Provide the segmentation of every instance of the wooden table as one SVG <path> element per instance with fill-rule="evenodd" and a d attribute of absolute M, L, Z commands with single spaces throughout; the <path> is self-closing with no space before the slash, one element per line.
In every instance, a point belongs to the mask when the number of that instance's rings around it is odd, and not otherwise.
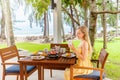
<path fill-rule="evenodd" d="M 53 60 L 55 59 L 49 59 L 37 60 L 33 60 L 29 58 L 31 57 L 26 57 L 28 58 L 25 58 L 21 60 L 19 60 L 20 66 L 20 80 L 24 80 L 24 74 L 23 69 L 25 65 L 34 65 L 38 67 L 38 80 L 44 80 L 44 68 L 50 69 L 65 70 L 65 69 L 70 67 L 70 66 L 75 64 L 76 60 L 76 58 L 72 58 L 68 59 L 69 58 L 58 57 L 60 58 Z"/>

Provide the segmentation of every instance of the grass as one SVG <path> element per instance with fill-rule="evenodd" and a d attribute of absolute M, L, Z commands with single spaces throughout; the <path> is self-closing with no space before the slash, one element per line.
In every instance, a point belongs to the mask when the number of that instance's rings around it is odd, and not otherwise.
<path fill-rule="evenodd" d="M 113 80 L 120 80 L 120 68 L 119 70 L 120 66 L 120 49 L 119 51 L 120 45 L 120 38 L 115 39 L 113 41 L 109 42 L 108 42 L 107 46 L 107 50 L 109 54 L 108 59 L 108 61 L 105 66 L 105 72 L 107 77 L 112 79 Z M 29 51 L 31 52 L 35 52 L 40 50 L 44 50 L 45 48 L 50 49 L 50 44 L 39 44 L 24 42 L 20 43 L 16 43 L 18 49 L 19 48 L 24 49 Z M 95 57 L 98 55 L 103 45 L 103 40 L 101 39 L 96 39 L 94 46 L 94 54 L 97 54 Z M 76 45 L 74 46 L 77 46 L 79 45 L 79 41 L 74 41 L 72 42 Z M 5 45 L 0 45 L 0 49 L 1 48 L 5 47 Z"/>
<path fill-rule="evenodd" d="M 105 71 L 107 75 L 105 75 L 113 80 L 120 80 L 120 68 L 119 70 L 120 66 L 120 49 L 119 51 L 120 45 L 120 39 L 115 39 L 112 41 L 107 43 L 107 52 L 109 53 L 108 60 L 108 61 L 105 66 Z M 95 50 L 100 50 L 101 49 L 103 45 L 103 41 L 101 40 L 96 40 L 95 43 L 95 47 L 94 45 Z"/>

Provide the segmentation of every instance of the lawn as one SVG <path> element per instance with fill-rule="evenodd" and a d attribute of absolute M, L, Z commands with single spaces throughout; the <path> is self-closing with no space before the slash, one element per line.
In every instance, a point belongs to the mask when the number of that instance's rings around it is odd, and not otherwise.
<path fill-rule="evenodd" d="M 105 72 L 107 77 L 112 79 L 113 80 L 120 80 L 120 68 L 119 70 L 120 66 L 120 49 L 119 51 L 120 45 L 120 39 L 118 38 L 116 39 L 115 39 L 110 42 L 108 42 L 107 47 L 107 49 L 106 49 L 108 52 L 109 53 L 108 60 L 105 66 Z M 27 50 L 34 53 L 35 52 L 40 50 L 44 50 L 45 48 L 50 49 L 50 44 L 39 44 L 24 42 L 20 43 L 16 43 L 17 47 L 17 48 L 21 49 L 19 48 Z M 103 40 L 101 39 L 96 39 L 94 46 L 94 52 L 96 55 L 95 54 L 93 58 L 97 58 L 95 57 L 99 54 L 101 47 L 102 49 L 103 44 Z M 80 41 L 75 40 L 75 41 L 72 42 L 77 46 L 79 42 Z M 5 47 L 5 45 L 0 45 L 0 48 Z"/>

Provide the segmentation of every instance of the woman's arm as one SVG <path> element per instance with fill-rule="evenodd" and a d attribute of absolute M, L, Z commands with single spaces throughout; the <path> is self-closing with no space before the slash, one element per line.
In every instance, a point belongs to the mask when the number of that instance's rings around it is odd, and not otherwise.
<path fill-rule="evenodd" d="M 82 48 L 82 54 L 81 52 L 82 57 L 82 61 L 83 60 L 87 59 L 88 53 L 88 43 L 85 41 L 84 40 L 81 50 Z"/>
<path fill-rule="evenodd" d="M 80 48 L 81 48 L 81 52 L 80 53 L 79 49 L 73 48 L 73 52 L 77 55 L 79 59 L 84 60 L 87 58 L 88 52 L 88 43 L 84 41 Z"/>

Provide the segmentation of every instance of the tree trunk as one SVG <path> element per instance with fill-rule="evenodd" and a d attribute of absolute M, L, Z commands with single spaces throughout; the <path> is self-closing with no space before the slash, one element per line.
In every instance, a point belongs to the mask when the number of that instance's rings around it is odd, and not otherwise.
<path fill-rule="evenodd" d="M 105 14 L 102 14 L 102 20 L 103 32 L 103 48 L 106 49 L 107 48 L 107 44 L 106 33 L 107 33 L 106 30 L 106 18 Z"/>
<path fill-rule="evenodd" d="M 5 20 L 6 31 L 7 39 L 7 46 L 10 46 L 15 44 L 13 30 L 12 26 L 12 22 L 11 19 L 12 21 L 11 17 L 10 6 L 9 0 L 1 0 L 2 4 L 2 8 L 4 12 Z"/>
<path fill-rule="evenodd" d="M 88 11 L 85 7 L 84 11 L 85 11 L 84 17 L 85 23 L 84 23 L 88 28 L 88 20 L 87 16 L 88 12 L 86 11 Z"/>
<path fill-rule="evenodd" d="M 96 26 L 97 14 L 96 14 L 92 12 L 96 12 L 96 0 L 90 0 L 90 21 L 89 32 L 91 43 L 92 46 L 94 46 L 95 36 L 96 30 Z"/>
<path fill-rule="evenodd" d="M 44 12 L 44 31 L 43 38 L 45 38 L 45 42 L 49 42 L 49 26 L 48 17 L 48 13 L 46 12 Z"/>
<path fill-rule="evenodd" d="M 71 19 L 73 30 L 73 36 L 75 36 L 75 25 L 73 19 Z M 70 10 L 71 16 L 75 16 L 73 14 L 72 5 L 70 5 Z"/>
<path fill-rule="evenodd" d="M 87 19 L 88 10 L 87 5 L 88 7 L 87 2 L 89 1 L 85 1 L 86 6 L 85 4 L 84 9 L 84 21 L 85 19 L 84 26 L 85 24 L 88 28 L 88 17 Z"/>
<path fill-rule="evenodd" d="M 119 18 L 119 14 L 115 14 L 117 15 L 117 19 L 116 28 L 116 38 L 118 35 L 118 24 Z M 117 0 L 117 12 L 119 9 L 119 0 Z"/>
<path fill-rule="evenodd" d="M 46 36 L 49 37 L 49 22 L 48 17 L 48 13 L 47 11 L 46 20 Z"/>
<path fill-rule="evenodd" d="M 73 3 L 73 7 L 76 17 L 76 19 L 79 23 L 80 21 L 79 20 L 79 15 L 77 9 L 76 9 L 74 4 Z M 80 26 L 80 22 L 79 24 L 78 26 Z"/>
<path fill-rule="evenodd" d="M 106 33 L 107 33 L 106 30 L 106 18 L 105 14 L 102 14 L 102 20 L 103 32 L 103 48 L 106 49 L 107 48 L 107 44 Z M 105 1 L 103 0 L 103 4 L 102 2 L 103 7 L 103 11 L 105 11 Z"/>
<path fill-rule="evenodd" d="M 65 39 L 65 34 L 63 24 L 61 27 L 61 33 L 63 40 L 63 42 L 67 41 Z"/>
<path fill-rule="evenodd" d="M 46 37 L 46 25 L 47 27 L 46 19 L 47 15 L 45 11 L 44 14 L 44 32 L 43 37 Z"/>
<path fill-rule="evenodd" d="M 5 19 L 3 10 L 2 8 L 2 13 L 1 26 L 1 36 L 0 36 L 2 39 L 6 39 L 5 34 Z"/>

